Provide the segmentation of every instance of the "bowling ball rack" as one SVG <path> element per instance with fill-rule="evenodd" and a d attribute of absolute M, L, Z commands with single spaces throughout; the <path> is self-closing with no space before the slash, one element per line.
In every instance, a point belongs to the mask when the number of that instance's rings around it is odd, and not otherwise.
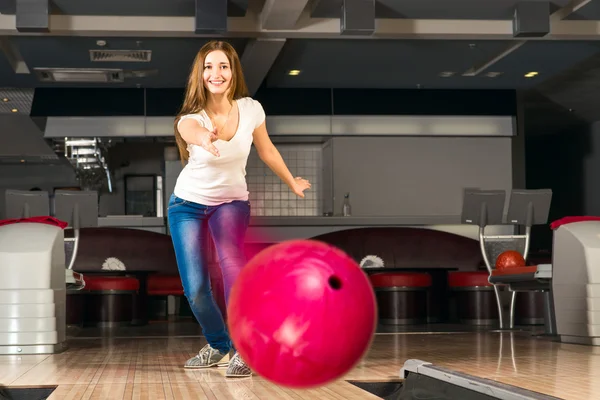
<path fill-rule="evenodd" d="M 532 226 L 537 225 L 543 225 L 547 224 L 552 195 L 552 191 L 548 189 L 537 189 L 533 190 L 515 189 L 511 190 L 508 202 L 508 209 L 505 217 L 506 190 L 494 190 L 464 189 L 461 223 L 478 226 L 480 245 L 482 256 L 490 277 L 489 282 L 493 284 L 497 304 L 501 330 L 505 330 L 504 313 L 500 292 L 503 286 L 507 285 L 511 293 L 509 324 L 508 330 L 514 329 L 514 317 L 517 291 L 530 291 L 521 277 L 514 277 L 514 281 L 499 281 L 494 279 L 496 260 L 504 253 L 508 251 L 515 251 L 521 254 L 523 259 L 527 260 L 530 245 Z M 512 225 L 514 234 L 486 234 L 486 227 Z M 546 334 L 555 335 L 553 313 L 546 315 Z M 551 306 L 552 298 L 545 292 L 545 299 L 547 309 Z M 537 283 L 537 279 L 533 279 L 532 274 L 522 275 L 531 279 L 533 283 Z M 502 278 L 507 279 L 508 275 Z"/>

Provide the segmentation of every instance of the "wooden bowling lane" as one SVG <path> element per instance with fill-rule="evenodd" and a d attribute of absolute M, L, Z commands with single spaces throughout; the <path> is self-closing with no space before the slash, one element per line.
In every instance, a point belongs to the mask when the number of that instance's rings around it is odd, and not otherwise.
<path fill-rule="evenodd" d="M 62 354 L 41 356 L 0 356 L 0 385 L 13 387 L 59 385 L 49 399 L 288 399 L 378 399 L 345 380 L 368 381 L 396 380 L 400 369 L 406 359 L 419 359 L 462 372 L 566 399 L 593 399 L 600 391 L 600 348 L 563 344 L 523 333 L 470 332 L 441 334 L 411 333 L 377 335 L 368 354 L 347 376 L 326 386 L 310 390 L 294 390 L 279 387 L 259 377 L 230 380 L 224 377 L 225 369 L 195 370 L 183 370 L 182 363 L 201 348 L 205 340 L 192 337 L 82 338 L 70 339 L 70 348 Z"/>

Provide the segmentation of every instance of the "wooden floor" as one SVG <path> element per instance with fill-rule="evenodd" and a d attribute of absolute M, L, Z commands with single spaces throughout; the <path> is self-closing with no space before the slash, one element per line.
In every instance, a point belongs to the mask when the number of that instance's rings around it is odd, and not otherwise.
<path fill-rule="evenodd" d="M 176 399 L 378 399 L 345 380 L 377 381 L 398 380 L 400 368 L 407 359 L 419 359 L 466 373 L 566 399 L 594 399 L 600 392 L 600 348 L 564 344 L 534 336 L 530 333 L 456 332 L 429 334 L 425 332 L 377 334 L 365 359 L 344 378 L 327 386 L 311 390 L 289 390 L 272 384 L 259 377 L 231 380 L 224 377 L 225 368 L 199 371 L 184 370 L 182 366 L 186 359 L 196 354 L 205 342 L 201 337 L 176 335 L 95 338 L 89 333 L 70 338 L 68 351 L 55 355 L 0 356 L 0 385 L 9 387 L 59 385 L 49 399 Z"/>

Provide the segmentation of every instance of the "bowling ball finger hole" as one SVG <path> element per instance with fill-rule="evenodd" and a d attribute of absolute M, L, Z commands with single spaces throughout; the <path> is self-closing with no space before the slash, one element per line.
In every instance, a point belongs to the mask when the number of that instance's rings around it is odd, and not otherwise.
<path fill-rule="evenodd" d="M 337 290 L 341 289 L 342 285 L 342 281 L 336 276 L 331 276 L 328 280 L 328 282 L 331 288 L 335 290 Z"/>

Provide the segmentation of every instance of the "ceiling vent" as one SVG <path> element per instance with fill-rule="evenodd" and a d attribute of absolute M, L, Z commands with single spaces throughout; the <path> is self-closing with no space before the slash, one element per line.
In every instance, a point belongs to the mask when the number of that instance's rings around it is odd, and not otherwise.
<path fill-rule="evenodd" d="M 98 83 L 116 83 L 124 81 L 124 74 L 122 70 L 118 69 L 90 69 L 82 68 L 78 69 L 64 68 L 35 68 L 34 70 L 38 78 L 42 82 L 75 82 Z"/>
<path fill-rule="evenodd" d="M 96 49 L 94 50 L 89 50 L 90 56 L 90 60 L 93 62 L 150 62 L 152 53 L 150 50 L 108 50 Z"/>

